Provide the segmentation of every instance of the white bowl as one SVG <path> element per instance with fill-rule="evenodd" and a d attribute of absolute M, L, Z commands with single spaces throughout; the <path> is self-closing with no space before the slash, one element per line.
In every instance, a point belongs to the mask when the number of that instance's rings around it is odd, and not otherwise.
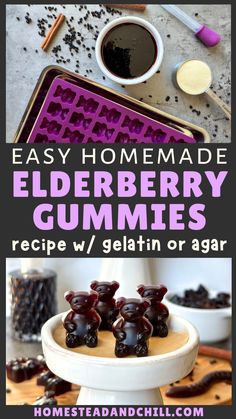
<path fill-rule="evenodd" d="M 228 339 L 231 334 L 231 325 L 232 309 L 231 307 L 218 309 L 206 309 L 192 308 L 178 305 L 170 301 L 171 297 L 176 294 L 181 295 L 181 293 L 175 292 L 168 292 L 164 298 L 164 302 L 168 307 L 171 313 L 180 316 L 185 319 L 191 322 L 198 330 L 201 342 L 211 343 L 221 341 Z M 211 291 L 209 296 L 213 297 L 218 293 L 215 291 Z"/>
<path fill-rule="evenodd" d="M 150 23 L 144 19 L 138 17 L 130 16 L 115 19 L 104 26 L 97 39 L 96 44 L 96 48 L 95 50 L 97 62 L 101 70 L 107 77 L 116 82 L 123 85 L 132 85 L 141 83 L 145 81 L 154 75 L 158 70 L 162 62 L 164 52 L 164 48 L 161 36 L 155 27 Z M 105 65 L 102 56 L 102 45 L 104 38 L 109 31 L 116 26 L 117 26 L 123 23 L 132 23 L 137 24 L 147 29 L 152 35 L 156 43 L 157 47 L 157 56 L 155 61 L 149 70 L 141 76 L 134 78 L 127 79 L 119 77 L 113 74 Z"/>
<path fill-rule="evenodd" d="M 47 365 L 52 372 L 64 379 L 72 383 L 80 385 L 81 388 L 77 404 L 84 405 L 157 405 L 163 403 L 159 389 L 159 387 L 176 381 L 187 375 L 193 368 L 197 354 L 199 341 L 197 331 L 189 322 L 176 316 L 170 316 L 169 325 L 173 330 L 187 332 L 188 336 L 187 342 L 181 347 L 169 353 L 141 358 L 127 358 L 123 359 L 117 358 L 99 357 L 72 352 L 71 350 L 62 347 L 54 340 L 53 333 L 56 328 L 61 325 L 62 319 L 65 313 L 53 317 L 46 322 L 42 329 L 42 345 Z"/>

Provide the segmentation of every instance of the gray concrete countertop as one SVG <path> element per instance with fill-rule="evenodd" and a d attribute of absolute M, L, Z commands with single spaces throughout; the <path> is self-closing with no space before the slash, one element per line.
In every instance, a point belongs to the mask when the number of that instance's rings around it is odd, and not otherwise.
<path fill-rule="evenodd" d="M 221 43 L 213 48 L 208 48 L 196 39 L 192 32 L 164 10 L 158 5 L 148 5 L 145 12 L 136 12 L 122 9 L 122 15 L 134 15 L 143 17 L 155 25 L 162 37 L 165 50 L 164 59 L 159 72 L 146 83 L 130 87 L 121 87 L 104 77 L 97 65 L 94 52 L 95 40 L 93 36 L 103 28 L 106 19 L 114 19 L 117 15 L 113 16 L 107 12 L 100 18 L 92 16 L 92 11 L 101 9 L 99 5 L 88 5 L 80 10 L 80 5 L 52 6 L 58 9 L 50 12 L 44 5 L 6 5 L 6 39 L 7 43 L 6 64 L 7 127 L 6 136 L 7 142 L 11 142 L 23 114 L 36 82 L 43 68 L 51 64 L 57 64 L 53 47 L 61 45 L 60 55 L 68 62 L 59 64 L 73 71 L 78 69 L 79 73 L 108 86 L 139 99 L 172 114 L 192 122 L 203 127 L 209 132 L 212 142 L 226 143 L 231 141 L 230 123 L 225 117 L 221 110 L 204 95 L 196 97 L 188 96 L 177 90 L 172 83 L 172 72 L 176 64 L 190 58 L 198 58 L 206 61 L 213 70 L 213 89 L 225 102 L 230 103 L 231 80 L 231 14 L 230 5 L 211 5 L 180 5 L 180 7 L 200 22 L 205 23 L 218 31 L 222 37 Z M 44 18 L 48 21 L 46 25 L 46 31 L 53 20 L 52 14 L 57 16 L 60 12 L 64 13 L 71 25 L 83 35 L 85 47 L 79 45 L 79 52 L 71 56 L 68 47 L 62 40 L 68 31 L 68 26 L 65 21 L 46 53 L 40 47 L 43 39 L 38 32 L 37 20 Z M 91 11 L 88 19 L 78 24 L 79 19 L 86 15 L 87 11 Z M 90 30 L 83 25 L 90 23 L 94 29 Z M 27 13 L 31 21 L 27 24 L 25 17 Z"/>

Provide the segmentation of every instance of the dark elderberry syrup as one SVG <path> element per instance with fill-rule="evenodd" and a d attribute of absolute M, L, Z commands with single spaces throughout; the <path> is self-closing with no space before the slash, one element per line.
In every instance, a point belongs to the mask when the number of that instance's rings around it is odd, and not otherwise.
<path fill-rule="evenodd" d="M 158 52 L 157 49 L 157 45 L 153 36 L 147 29 L 140 25 L 131 23 L 124 23 L 119 25 L 118 25 L 111 29 L 104 38 L 102 45 L 102 57 L 105 65 L 110 72 L 119 77 L 127 79 L 139 77 L 146 73 L 152 66 L 156 60 Z"/>
<path fill-rule="evenodd" d="M 37 341 L 41 341 L 41 329 L 44 323 L 51 317 L 56 314 L 56 279 L 57 275 L 54 271 L 46 269 L 39 270 L 37 269 L 30 269 L 26 272 L 22 272 L 20 269 L 10 273 L 11 306 L 12 333 L 15 338 L 24 342 Z"/>

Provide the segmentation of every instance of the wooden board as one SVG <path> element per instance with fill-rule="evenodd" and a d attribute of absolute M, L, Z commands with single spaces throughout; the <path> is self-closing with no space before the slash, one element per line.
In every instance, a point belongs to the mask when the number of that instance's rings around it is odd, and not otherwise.
<path fill-rule="evenodd" d="M 211 387 L 207 392 L 202 395 L 189 398 L 174 398 L 166 397 L 165 394 L 166 390 L 171 386 L 166 386 L 161 389 L 162 394 L 164 402 L 164 404 L 168 405 L 226 405 L 231 404 L 232 394 L 232 385 L 222 382 L 212 385 Z M 218 370 L 231 370 L 231 366 L 229 362 L 224 360 L 215 358 L 198 355 L 197 361 L 194 370 L 192 377 L 194 381 L 190 381 L 190 376 L 186 377 L 175 384 L 176 385 L 187 385 L 192 384 L 201 379 L 205 375 L 211 372 Z"/>
<path fill-rule="evenodd" d="M 15 383 L 7 379 L 6 380 L 6 388 L 12 391 L 6 394 L 6 405 L 17 405 L 27 403 L 32 405 L 38 396 L 42 396 L 44 393 L 44 387 L 36 385 L 36 376 L 30 380 L 25 381 L 21 383 Z M 55 396 L 58 402 L 58 405 L 75 405 L 78 395 L 79 391 L 79 387 L 75 385 L 72 385 L 72 391 L 71 391 L 59 396 Z"/>
<path fill-rule="evenodd" d="M 165 406 L 166 405 L 216 405 L 223 404 L 221 405 L 231 404 L 232 392 L 232 386 L 223 382 L 215 384 L 203 395 L 195 397 L 182 399 L 175 399 L 166 397 L 165 392 L 170 386 L 163 387 L 161 390 Z M 32 378 L 31 380 L 16 384 L 7 379 L 6 382 L 6 387 L 12 391 L 6 394 L 6 405 L 17 405 L 25 403 L 32 404 L 38 396 L 44 395 L 43 386 L 36 386 L 36 378 Z M 194 369 L 193 377 L 194 381 L 198 381 L 201 377 L 210 372 L 217 370 L 231 370 L 231 364 L 227 361 L 217 359 L 216 363 L 212 363 L 212 358 L 204 356 L 198 356 L 197 363 Z M 71 391 L 56 397 L 59 405 L 75 405 L 79 391 L 79 386 L 73 385 Z M 176 384 L 182 385 L 191 384 L 190 378 L 186 377 Z M 220 399 L 216 399 L 215 395 L 219 395 Z"/>

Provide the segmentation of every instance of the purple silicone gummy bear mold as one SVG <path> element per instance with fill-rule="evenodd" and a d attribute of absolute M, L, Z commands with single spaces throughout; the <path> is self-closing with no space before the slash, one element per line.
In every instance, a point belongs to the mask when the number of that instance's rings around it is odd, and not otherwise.
<path fill-rule="evenodd" d="M 69 140 L 70 143 L 82 143 L 82 142 L 84 138 L 84 134 L 80 133 L 78 130 L 72 131 L 71 132 L 70 128 L 66 128 L 65 131 L 64 136 L 63 134 L 63 139 L 65 139 Z"/>
<path fill-rule="evenodd" d="M 172 143 L 196 143 L 196 140 L 173 128 L 132 110 L 109 99 L 78 86 L 69 81 L 59 78 L 55 78 L 51 85 L 28 140 L 29 143 L 117 143 L 125 144 L 133 143 L 149 143 L 153 144 Z"/>
<path fill-rule="evenodd" d="M 60 103 L 51 102 L 49 106 L 47 111 L 48 113 L 49 114 L 54 117 L 59 117 L 62 119 L 60 120 L 65 120 L 67 115 L 69 111 L 69 108 L 62 108 L 62 105 L 61 107 Z"/>
<path fill-rule="evenodd" d="M 90 118 L 86 119 L 82 113 L 78 113 L 74 112 L 71 117 L 70 121 L 69 122 L 76 127 L 80 127 L 82 126 L 85 130 L 88 129 L 92 121 L 92 119 Z"/>

